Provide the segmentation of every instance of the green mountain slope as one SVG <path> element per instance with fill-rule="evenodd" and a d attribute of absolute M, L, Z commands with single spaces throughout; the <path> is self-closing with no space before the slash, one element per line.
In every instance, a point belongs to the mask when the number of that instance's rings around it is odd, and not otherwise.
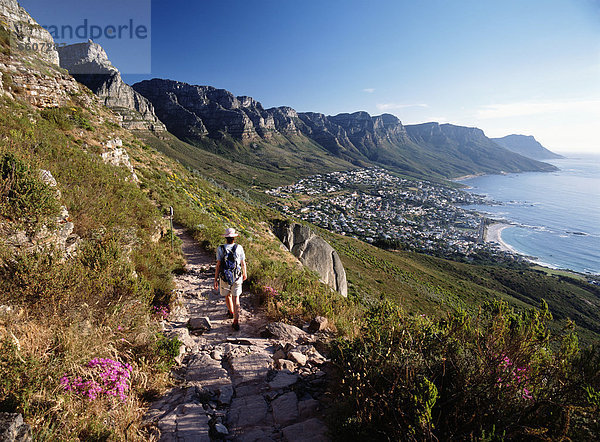
<path fill-rule="evenodd" d="M 407 126 L 407 131 L 411 138 L 417 145 L 424 146 L 430 151 L 437 152 L 442 161 L 443 167 L 451 171 L 449 175 L 455 174 L 466 175 L 475 171 L 489 173 L 529 171 L 550 171 L 557 170 L 554 166 L 524 157 L 501 147 L 485 136 L 481 129 L 456 126 L 448 124 L 426 123 L 415 125 Z"/>
<path fill-rule="evenodd" d="M 577 279 L 563 276 L 548 276 L 537 270 L 524 266 L 517 268 L 502 266 L 465 264 L 412 252 L 393 252 L 382 250 L 354 239 L 323 232 L 340 255 L 345 266 L 349 283 L 349 292 L 360 299 L 384 297 L 398 303 L 409 312 L 430 314 L 436 316 L 455 309 L 464 309 L 475 313 L 482 304 L 493 299 L 503 300 L 519 308 L 539 307 L 542 298 L 546 301 L 556 321 L 555 328 L 560 329 L 568 318 L 574 320 L 586 342 L 594 342 L 600 338 L 600 288 Z"/>

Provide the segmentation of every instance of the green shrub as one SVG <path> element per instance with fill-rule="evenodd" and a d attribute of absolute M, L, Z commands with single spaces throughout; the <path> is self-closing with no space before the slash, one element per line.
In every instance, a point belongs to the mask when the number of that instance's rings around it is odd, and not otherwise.
<path fill-rule="evenodd" d="M 51 123 L 58 128 L 65 131 L 73 129 L 73 122 L 71 121 L 69 112 L 67 108 L 49 108 L 43 109 L 40 113 L 43 118 Z"/>
<path fill-rule="evenodd" d="M 516 311 L 501 302 L 489 303 L 475 318 L 458 311 L 442 321 L 434 321 L 422 316 L 409 316 L 388 302 L 376 305 L 366 314 L 361 336 L 353 340 L 339 339 L 334 346 L 333 357 L 340 369 L 342 381 L 339 393 L 341 398 L 335 420 L 341 439 L 358 437 L 373 440 L 459 440 L 488 439 L 503 435 L 509 439 L 528 439 L 534 435 L 553 440 L 567 436 L 593 434 L 598 428 L 600 418 L 595 401 L 600 382 L 600 360 L 597 350 L 579 351 L 576 338 L 569 328 L 556 337 L 547 330 L 551 317 L 545 304 L 540 310 Z"/>
<path fill-rule="evenodd" d="M 3 24 L 1 25 L 0 26 L 0 53 L 4 54 L 5 55 L 10 55 L 11 51 L 11 43 L 10 36 L 11 38 L 10 32 L 9 30 L 5 28 Z"/>
<path fill-rule="evenodd" d="M 56 196 L 56 191 L 41 181 L 39 177 L 23 162 L 10 153 L 5 153 L 0 159 L 0 215 L 30 229 L 36 228 L 50 217 L 57 214 L 59 206 Z"/>
<path fill-rule="evenodd" d="M 95 128 L 89 120 L 85 116 L 81 108 L 72 108 L 71 119 L 75 125 L 75 126 L 92 132 L 95 131 Z"/>
<path fill-rule="evenodd" d="M 179 356 L 179 352 L 182 342 L 176 337 L 169 338 L 162 334 L 158 334 L 156 342 L 157 354 L 166 364 L 164 368 L 167 369 L 175 363 L 175 358 Z"/>

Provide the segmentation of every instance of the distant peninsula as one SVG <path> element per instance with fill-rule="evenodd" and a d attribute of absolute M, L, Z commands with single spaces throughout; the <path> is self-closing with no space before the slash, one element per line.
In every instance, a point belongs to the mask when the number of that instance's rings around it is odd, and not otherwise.
<path fill-rule="evenodd" d="M 532 136 L 513 134 L 500 138 L 492 138 L 492 140 L 504 148 L 529 158 L 537 160 L 559 159 L 564 157 L 549 150 L 543 146 Z"/>

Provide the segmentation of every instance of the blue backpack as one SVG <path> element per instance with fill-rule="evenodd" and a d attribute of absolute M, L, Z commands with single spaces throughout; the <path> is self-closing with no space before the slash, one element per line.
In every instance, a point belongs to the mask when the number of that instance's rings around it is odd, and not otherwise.
<path fill-rule="evenodd" d="M 221 278 L 231 286 L 241 275 L 241 270 L 239 267 L 235 258 L 235 254 L 237 246 L 235 243 L 231 250 L 227 252 L 224 245 L 221 245 L 222 250 L 222 254 L 220 270 L 220 274 Z"/>

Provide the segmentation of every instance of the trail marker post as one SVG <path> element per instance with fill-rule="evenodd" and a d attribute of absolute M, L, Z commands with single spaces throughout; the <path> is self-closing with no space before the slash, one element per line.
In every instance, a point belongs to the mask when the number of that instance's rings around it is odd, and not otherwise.
<path fill-rule="evenodd" d="M 173 229 L 173 207 L 171 206 L 169 207 L 170 223 L 170 230 L 171 248 L 172 252 L 174 248 L 173 245 L 173 234 L 174 236 Z"/>

